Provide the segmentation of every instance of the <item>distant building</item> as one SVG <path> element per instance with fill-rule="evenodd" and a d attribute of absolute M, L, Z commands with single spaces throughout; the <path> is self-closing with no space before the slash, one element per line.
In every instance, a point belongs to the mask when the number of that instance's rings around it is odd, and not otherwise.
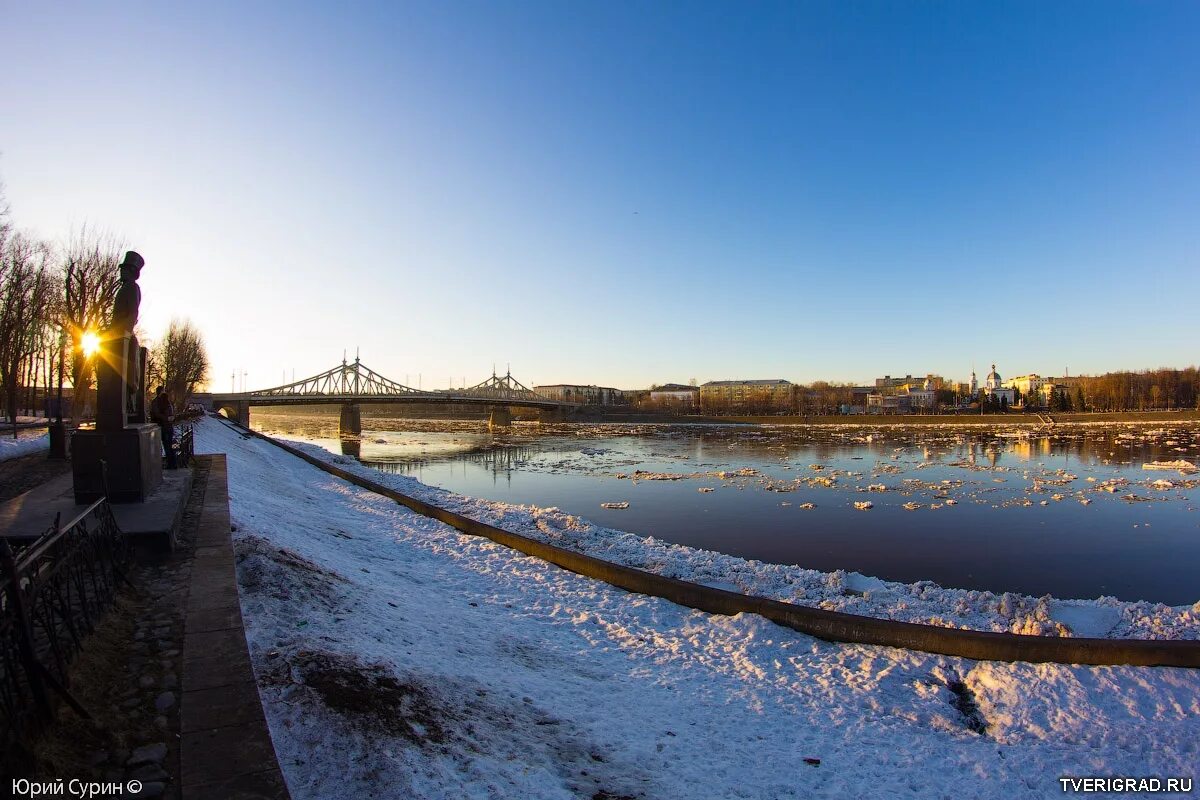
<path fill-rule="evenodd" d="M 874 386 L 856 386 L 851 388 L 851 401 L 845 413 L 854 414 L 864 414 L 868 412 L 868 399 L 871 394 L 877 392 Z"/>
<path fill-rule="evenodd" d="M 1053 382 L 1054 386 L 1059 389 L 1074 388 L 1081 385 L 1083 381 L 1082 377 L 1061 376 L 1063 377 L 1048 378 L 1046 380 Z"/>
<path fill-rule="evenodd" d="M 902 378 L 894 378 L 888 375 L 875 379 L 875 388 L 880 394 L 885 395 L 895 394 L 899 387 L 905 384 L 913 382 L 914 377 L 910 374 Z"/>
<path fill-rule="evenodd" d="M 881 415 L 909 414 L 913 411 L 911 397 L 906 394 L 885 394 L 877 389 L 869 393 L 866 398 L 866 409 L 868 414 Z"/>
<path fill-rule="evenodd" d="M 902 378 L 887 375 L 875 379 L 875 389 L 884 395 L 903 393 L 907 393 L 915 390 L 920 391 L 925 389 L 927 383 L 934 392 L 946 388 L 948 384 L 942 376 L 932 374 L 928 374 L 923 378 L 914 376 L 910 374 Z"/>
<path fill-rule="evenodd" d="M 769 379 L 767 380 L 737 380 L 711 381 L 702 385 L 699 392 L 701 408 L 707 411 L 740 410 L 751 411 L 787 411 L 792 409 L 794 384 L 784 379 Z"/>
<path fill-rule="evenodd" d="M 900 396 L 907 396 L 912 411 L 922 413 L 932 413 L 936 408 L 937 402 L 936 397 L 937 391 L 934 387 L 932 376 L 928 376 L 925 381 L 918 385 L 912 384 L 907 384 L 901 387 Z"/>
<path fill-rule="evenodd" d="M 651 403 L 664 406 L 677 406 L 683 408 L 697 408 L 700 403 L 700 389 L 694 386 L 675 384 L 666 384 L 650 390 L 649 397 Z"/>
<path fill-rule="evenodd" d="M 940 376 L 928 374 L 923 378 L 915 378 L 910 374 L 903 378 L 893 377 L 889 375 L 875 379 L 875 386 L 873 390 L 868 387 L 856 387 L 854 390 L 856 401 L 859 396 L 864 399 L 867 413 L 877 414 L 918 413 L 930 413 L 937 409 L 937 391 L 945 387 L 948 383 Z M 872 400 L 872 393 L 878 396 Z M 899 400 L 894 400 L 890 398 L 904 398 Z"/>
<path fill-rule="evenodd" d="M 589 405 L 615 406 L 628 404 L 629 400 L 625 391 L 609 387 L 603 387 L 595 385 L 581 385 L 558 384 L 554 385 L 541 385 L 533 387 L 534 392 L 549 399 Z"/>
<path fill-rule="evenodd" d="M 982 393 L 984 397 L 990 398 L 1011 408 L 1015 403 L 1015 393 L 1014 389 L 1004 386 L 1002 378 L 996 370 L 997 365 L 993 364 L 991 373 L 986 377 Z M 974 383 L 976 377 L 972 372 L 972 382 Z"/>
<path fill-rule="evenodd" d="M 1054 379 L 1048 377 L 1044 378 L 1036 374 L 1031 374 L 1005 380 L 1004 385 L 1017 391 L 1020 395 L 1021 403 L 1026 406 L 1044 408 L 1049 407 L 1056 387 Z"/>

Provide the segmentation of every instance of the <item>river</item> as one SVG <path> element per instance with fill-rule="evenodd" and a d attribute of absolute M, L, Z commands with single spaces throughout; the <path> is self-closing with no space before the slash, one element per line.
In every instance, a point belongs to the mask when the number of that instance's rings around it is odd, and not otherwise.
<path fill-rule="evenodd" d="M 483 422 L 364 417 L 361 438 L 340 440 L 336 414 L 254 409 L 251 425 L 264 433 L 314 443 L 378 469 L 400 473 L 455 492 L 508 503 L 558 507 L 604 526 L 747 558 L 829 571 L 841 569 L 903 582 L 930 580 L 943 586 L 1075 598 L 1107 596 L 1188 605 L 1200 598 L 1200 491 L 1197 473 L 1142 468 L 1150 462 L 1200 461 L 1200 424 L 1060 426 L 1052 431 L 1017 427 L 721 426 L 520 423 L 491 433 Z"/>

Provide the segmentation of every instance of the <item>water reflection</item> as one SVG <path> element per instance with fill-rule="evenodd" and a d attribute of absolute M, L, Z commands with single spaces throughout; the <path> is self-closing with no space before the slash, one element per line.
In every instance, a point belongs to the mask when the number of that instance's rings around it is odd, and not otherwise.
<path fill-rule="evenodd" d="M 1077 597 L 1102 595 L 1190 604 L 1200 597 L 1194 563 L 1200 563 L 1200 515 L 1196 508 L 1196 477 L 1141 469 L 1152 461 L 1200 460 L 1200 426 L 1057 428 L 1053 430 L 954 428 L 791 428 L 618 425 L 521 425 L 491 433 L 483 422 L 365 419 L 361 438 L 338 439 L 336 417 L 257 414 L 251 420 L 264 431 L 307 439 L 380 470 L 405 475 L 461 493 L 511 503 L 556 506 L 601 525 L 750 558 L 827 570 L 846 569 L 903 581 L 931 580 L 949 586 Z M 629 501 L 628 510 L 601 508 L 612 501 Z M 870 500 L 871 511 L 855 511 L 854 503 Z"/>

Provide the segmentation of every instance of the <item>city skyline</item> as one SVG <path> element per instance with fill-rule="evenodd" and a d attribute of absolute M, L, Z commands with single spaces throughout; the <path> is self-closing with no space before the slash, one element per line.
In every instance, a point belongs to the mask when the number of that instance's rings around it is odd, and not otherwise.
<path fill-rule="evenodd" d="M 394 379 L 418 376 L 427 388 L 478 382 L 508 363 L 522 383 L 592 383 L 623 388 L 738 377 L 855 383 L 913 365 L 958 381 L 998 363 L 1002 374 L 1086 374 L 1194 364 L 1194 346 L 1181 334 L 1199 288 L 1200 98 L 1195 5 L 1096 3 L 977 5 L 765 5 L 750 13 L 717 4 L 635 7 L 475 4 L 360 6 L 350 15 L 304 4 L 145 9 L 120 3 L 64 15 L 30 5 L 9 10 L 10 45 L 0 57 L 9 102 L 0 114 L 0 171 L 15 226 L 59 242 L 84 223 L 114 233 L 146 257 L 142 326 L 157 337 L 173 316 L 191 317 L 208 338 L 214 389 L 245 369 L 249 389 L 320 372 L 359 346 L 364 363 Z"/>
<path fill-rule="evenodd" d="M 949 385 L 968 384 L 972 378 L 977 378 L 980 385 L 993 369 L 1000 374 L 1003 381 L 1030 376 L 1059 379 L 1066 378 L 1097 377 L 1101 375 L 1128 372 L 1138 373 L 1163 369 L 1185 369 L 1196 365 L 1162 365 L 1131 370 L 1104 370 L 1094 373 L 1072 373 L 1068 367 L 1060 372 L 1040 372 L 1031 370 L 1002 372 L 997 364 L 990 364 L 983 370 L 973 368 L 961 376 L 933 371 L 917 373 L 907 372 L 883 373 L 855 380 L 833 380 L 819 377 L 803 381 L 794 379 L 786 375 L 733 375 L 699 378 L 692 376 L 682 379 L 662 379 L 640 386 L 623 386 L 587 380 L 573 381 L 523 381 L 519 373 L 512 370 L 512 364 L 495 366 L 484 376 L 448 376 L 444 384 L 430 383 L 422 373 L 384 374 L 385 377 L 413 388 L 431 390 L 470 387 L 485 381 L 490 377 L 510 375 L 531 389 L 537 386 L 557 385 L 568 386 L 599 386 L 631 391 L 648 390 L 656 386 L 701 386 L 705 383 L 750 380 L 783 380 L 801 386 L 822 382 L 840 386 L 866 387 L 875 385 L 877 380 L 911 378 L 915 383 L 930 377 L 939 378 Z M 240 393 L 285 386 L 294 382 L 301 382 L 314 376 L 293 371 L 283 371 L 276 383 L 264 383 L 260 385 L 248 380 L 250 373 L 235 369 L 226 376 L 230 392 Z M 347 350 L 339 363 L 352 364 L 357 359 L 365 366 L 371 366 L 361 354 L 349 355 Z M 226 390 L 219 379 L 210 380 L 209 390 L 222 395 Z"/>

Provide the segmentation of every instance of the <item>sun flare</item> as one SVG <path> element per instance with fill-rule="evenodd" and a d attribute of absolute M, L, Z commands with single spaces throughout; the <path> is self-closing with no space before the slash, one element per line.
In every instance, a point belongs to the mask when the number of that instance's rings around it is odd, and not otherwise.
<path fill-rule="evenodd" d="M 100 348 L 100 339 L 97 333 L 90 331 L 83 333 L 81 338 L 80 345 L 82 351 L 85 357 L 89 358 L 95 354 Z"/>

